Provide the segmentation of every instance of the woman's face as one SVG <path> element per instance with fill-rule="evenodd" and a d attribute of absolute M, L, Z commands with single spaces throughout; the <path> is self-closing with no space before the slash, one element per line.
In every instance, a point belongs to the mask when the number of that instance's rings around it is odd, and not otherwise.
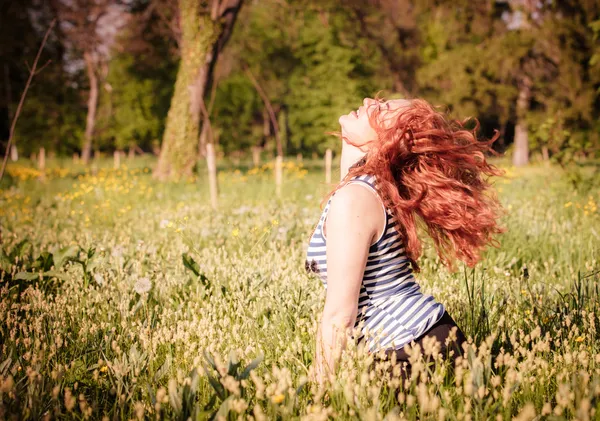
<path fill-rule="evenodd" d="M 357 110 L 341 116 L 339 119 L 342 131 L 342 137 L 349 140 L 362 150 L 365 143 L 377 139 L 377 135 L 369 121 L 369 117 L 377 110 L 379 110 L 380 122 L 385 127 L 393 122 L 393 114 L 397 113 L 400 109 L 410 106 L 410 101 L 403 99 L 395 99 L 381 102 L 370 98 L 365 98 L 361 107 Z M 368 145 L 364 147 L 368 149 Z"/>

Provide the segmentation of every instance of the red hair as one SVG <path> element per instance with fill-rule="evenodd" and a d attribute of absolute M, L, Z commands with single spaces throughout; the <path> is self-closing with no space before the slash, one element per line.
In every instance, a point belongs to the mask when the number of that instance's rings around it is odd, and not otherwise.
<path fill-rule="evenodd" d="M 422 245 L 417 235 L 417 225 L 422 226 L 433 240 L 437 252 L 444 265 L 451 271 L 455 270 L 454 260 L 459 259 L 472 268 L 481 258 L 480 254 L 487 244 L 497 247 L 499 243 L 493 238 L 494 234 L 505 232 L 505 228 L 499 227 L 496 220 L 504 212 L 487 177 L 502 176 L 504 171 L 486 162 L 484 151 L 497 155 L 490 146 L 499 136 L 498 130 L 489 141 L 480 141 L 475 137 L 480 124 L 475 118 L 475 128 L 471 130 L 464 128 L 469 119 L 463 121 L 449 120 L 445 114 L 437 111 L 426 101 L 414 98 L 408 106 L 389 112 L 390 117 L 386 116 L 387 124 L 383 125 L 382 115 L 377 106 L 369 117 L 371 125 L 378 135 L 376 140 L 370 142 L 370 149 L 365 157 L 350 168 L 347 175 L 323 200 L 321 206 L 350 178 L 356 175 L 373 174 L 377 179 L 376 188 L 386 207 L 390 209 L 397 221 L 397 228 L 403 240 L 406 253 L 415 272 L 421 271 L 416 261 L 422 253 Z M 354 144 L 349 139 L 343 138 L 350 144 Z"/>

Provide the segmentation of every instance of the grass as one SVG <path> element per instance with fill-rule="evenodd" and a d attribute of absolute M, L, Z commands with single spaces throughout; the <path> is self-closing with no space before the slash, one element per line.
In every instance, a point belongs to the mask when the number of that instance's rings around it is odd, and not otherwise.
<path fill-rule="evenodd" d="M 429 246 L 420 260 L 422 271 L 417 277 L 423 289 L 441 301 L 470 340 L 467 357 L 458 361 L 452 376 L 446 363 L 428 367 L 415 359 L 412 380 L 402 384 L 398 377 L 384 377 L 385 362 L 370 374 L 364 370 L 370 360 L 352 344 L 344 354 L 339 374 L 322 390 L 306 380 L 314 354 L 317 320 L 325 299 L 321 282 L 304 271 L 304 255 L 311 230 L 318 221 L 320 201 L 328 187 L 317 162 L 286 162 L 282 197 L 276 197 L 271 163 L 257 168 L 224 166 L 219 174 L 220 210 L 211 210 L 205 175 L 176 183 L 155 183 L 149 174 L 154 161 L 140 157 L 113 171 L 110 160 L 98 162 L 94 170 L 50 159 L 44 179 L 27 165 L 11 166 L 0 192 L 0 218 L 3 253 L 0 260 L 0 419 L 80 418 L 237 419 L 413 419 L 596 419 L 600 408 L 599 297 L 600 187 L 576 190 L 570 178 L 557 167 L 507 168 L 507 178 L 494 180 L 507 212 L 501 223 L 509 229 L 500 239 L 500 248 L 488 248 L 477 268 L 448 273 Z"/>

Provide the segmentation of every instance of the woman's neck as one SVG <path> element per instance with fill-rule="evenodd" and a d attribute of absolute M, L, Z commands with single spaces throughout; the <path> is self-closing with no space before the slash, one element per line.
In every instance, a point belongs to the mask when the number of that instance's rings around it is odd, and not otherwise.
<path fill-rule="evenodd" d="M 358 148 L 343 141 L 342 144 L 342 151 L 340 161 L 340 181 L 342 181 L 347 174 L 349 170 L 349 168 L 366 155 L 366 153 Z"/>

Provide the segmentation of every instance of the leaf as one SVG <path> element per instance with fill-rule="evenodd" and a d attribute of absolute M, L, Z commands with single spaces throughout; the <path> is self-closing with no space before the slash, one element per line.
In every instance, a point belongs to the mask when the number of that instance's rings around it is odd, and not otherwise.
<path fill-rule="evenodd" d="M 79 254 L 79 246 L 73 245 L 62 248 L 53 254 L 54 259 L 54 263 L 55 269 L 62 268 L 65 263 L 71 259 L 77 258 Z"/>
<path fill-rule="evenodd" d="M 67 277 L 65 273 L 59 272 L 55 270 L 51 270 L 49 271 L 43 272 L 43 276 L 46 277 L 52 277 L 63 280 L 67 280 Z"/>
<path fill-rule="evenodd" d="M 210 363 L 214 370 L 218 371 L 218 369 L 214 360 L 211 354 L 204 350 L 204 355 L 206 360 Z"/>
<path fill-rule="evenodd" d="M 229 358 L 227 372 L 228 374 L 233 376 L 236 374 L 241 363 L 240 363 L 234 350 L 232 350 Z"/>
<path fill-rule="evenodd" d="M 26 272 L 20 272 L 15 275 L 14 280 L 24 280 L 31 281 L 35 280 L 39 278 L 39 274 L 38 273 Z"/>
<path fill-rule="evenodd" d="M 169 400 L 173 410 L 177 413 L 181 412 L 182 406 L 181 398 L 177 390 L 177 379 L 170 379 L 168 383 L 168 390 Z"/>
<path fill-rule="evenodd" d="M 232 395 L 223 401 L 219 409 L 216 414 L 216 418 L 219 419 L 227 419 L 227 416 L 231 409 L 231 402 L 235 397 L 236 396 Z"/>
<path fill-rule="evenodd" d="M 32 247 L 31 243 L 27 240 L 23 240 L 17 244 L 13 249 L 10 254 L 9 257 L 12 262 L 16 262 L 15 261 L 17 257 L 21 259 L 26 256 L 25 251 L 28 246 Z"/>
<path fill-rule="evenodd" d="M 263 360 L 265 355 L 261 354 L 257 357 L 251 362 L 248 365 L 236 380 L 240 380 L 247 379 L 249 376 L 251 371 L 257 367 Z"/>
<path fill-rule="evenodd" d="M 203 366 L 209 382 L 213 388 L 220 399 L 225 399 L 225 392 L 223 386 L 215 377 L 211 375 L 209 370 L 203 363 Z"/>
<path fill-rule="evenodd" d="M 4 270 L 6 272 L 10 272 L 13 264 L 12 263 L 9 258 L 4 252 L 3 250 L 0 250 L 0 269 Z"/>
<path fill-rule="evenodd" d="M 172 358 L 171 354 L 167 354 L 166 359 L 163 365 L 158 369 L 153 378 L 154 382 L 158 382 L 160 380 L 166 375 L 170 368 L 172 363 Z"/>
<path fill-rule="evenodd" d="M 5 372 L 10 365 L 12 361 L 11 357 L 8 357 L 5 361 L 0 364 L 0 374 L 5 374 Z"/>
<path fill-rule="evenodd" d="M 200 268 L 198 264 L 194 261 L 195 260 L 186 253 L 183 253 L 182 256 L 183 263 L 186 268 L 193 272 L 196 276 L 200 276 L 201 274 Z"/>

